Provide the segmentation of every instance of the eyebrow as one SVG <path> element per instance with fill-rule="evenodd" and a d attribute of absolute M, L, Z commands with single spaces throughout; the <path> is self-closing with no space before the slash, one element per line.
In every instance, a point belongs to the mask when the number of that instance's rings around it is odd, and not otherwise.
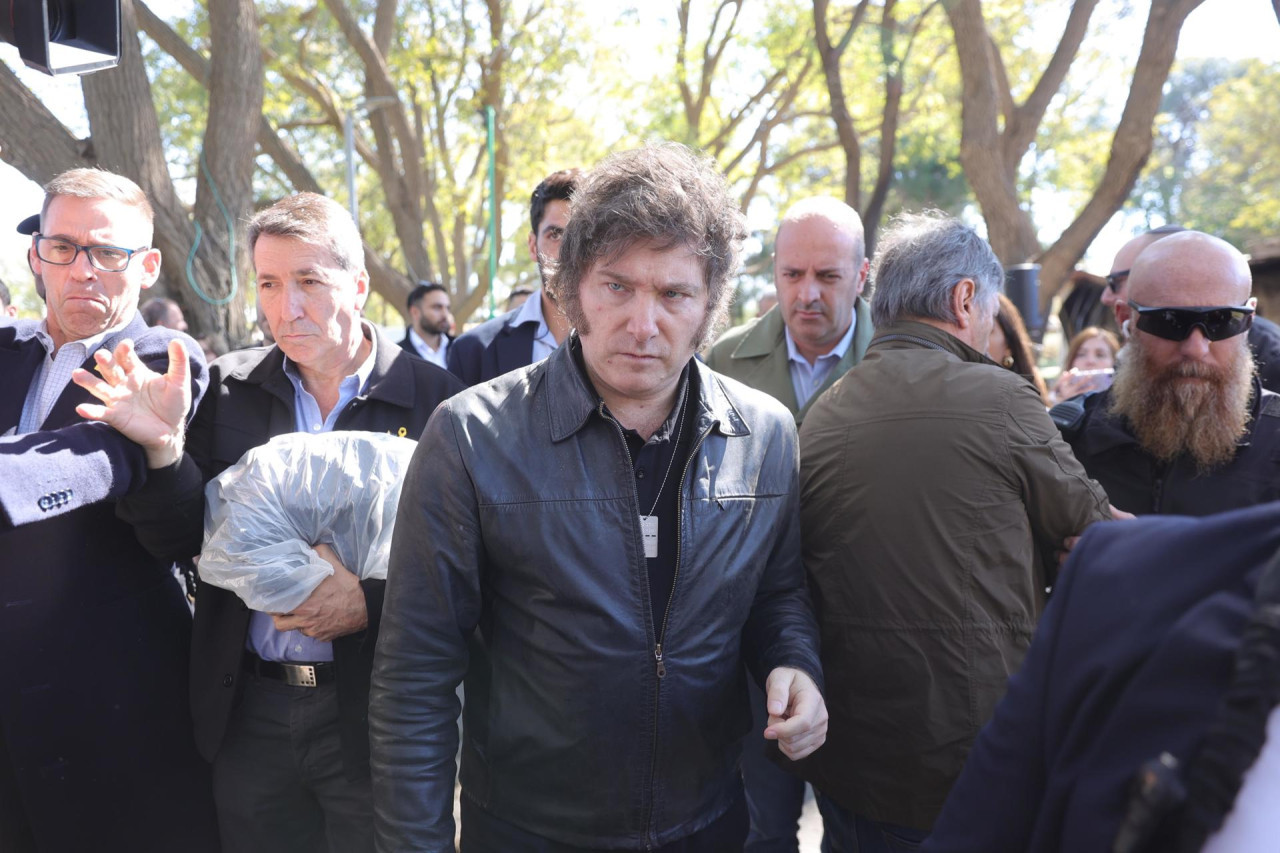
<path fill-rule="evenodd" d="M 620 273 L 607 267 L 598 269 L 597 274 L 626 285 L 634 287 L 637 283 L 635 279 Z M 659 285 L 659 289 L 666 290 L 676 289 L 689 292 L 696 292 L 701 283 L 697 282 L 674 281 Z"/>
<path fill-rule="evenodd" d="M 841 273 L 842 267 L 838 265 L 816 268 L 815 272 L 820 275 L 835 273 Z M 784 265 L 780 267 L 785 272 L 799 271 L 803 271 L 809 268 L 808 265 Z"/>
<path fill-rule="evenodd" d="M 58 240 L 75 244 L 80 245 L 77 238 L 63 233 L 54 234 L 50 234 L 39 232 L 38 236 L 47 239 Z M 99 247 L 120 248 L 126 248 L 119 243 L 92 242 L 84 245 L 89 248 Z"/>
<path fill-rule="evenodd" d="M 324 269 L 317 267 L 310 267 L 289 271 L 288 275 L 295 278 L 314 277 L 325 278 Z M 268 272 L 259 272 L 255 277 L 260 280 L 265 279 L 277 279 L 282 277 L 276 274 Z"/>

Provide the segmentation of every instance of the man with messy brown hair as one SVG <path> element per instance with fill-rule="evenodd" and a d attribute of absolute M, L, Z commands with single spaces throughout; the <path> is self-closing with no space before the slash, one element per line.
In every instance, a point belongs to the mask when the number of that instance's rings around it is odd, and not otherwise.
<path fill-rule="evenodd" d="M 693 355 L 716 334 L 741 257 L 743 215 L 714 163 L 675 144 L 615 154 L 599 165 L 577 190 L 550 288 L 576 331 L 546 359 L 471 388 L 443 406 L 428 425 L 403 484 L 369 708 L 378 850 L 452 850 L 458 683 L 467 685 L 461 760 L 461 841 L 469 853 L 618 849 L 712 853 L 742 848 L 748 825 L 737 761 L 750 721 L 744 662 L 768 697 L 770 720 L 754 747 L 771 738 L 791 760 L 820 748 L 827 732 L 815 625 L 800 563 L 796 439 L 793 418 L 776 400 L 708 370 Z"/>

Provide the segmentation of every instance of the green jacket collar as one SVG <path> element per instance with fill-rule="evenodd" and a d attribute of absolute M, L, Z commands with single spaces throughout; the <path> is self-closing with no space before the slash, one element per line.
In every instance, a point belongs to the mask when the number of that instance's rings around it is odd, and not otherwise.
<path fill-rule="evenodd" d="M 860 295 L 855 302 L 855 325 L 854 336 L 844 356 L 830 372 L 820 388 L 816 390 L 804 408 L 798 409 L 789 369 L 784 323 L 779 306 L 772 308 L 751 327 L 731 354 L 730 359 L 769 359 L 770 365 L 761 365 L 761 370 L 747 383 L 776 397 L 796 415 L 797 424 L 801 423 L 810 406 L 836 381 L 863 358 L 875 334 L 868 302 Z"/>
<path fill-rule="evenodd" d="M 996 365 L 991 359 L 961 341 L 949 333 L 930 324 L 914 321 L 901 321 L 886 328 L 876 330 L 871 346 L 875 348 L 897 349 L 924 348 L 944 351 L 968 362 Z"/>

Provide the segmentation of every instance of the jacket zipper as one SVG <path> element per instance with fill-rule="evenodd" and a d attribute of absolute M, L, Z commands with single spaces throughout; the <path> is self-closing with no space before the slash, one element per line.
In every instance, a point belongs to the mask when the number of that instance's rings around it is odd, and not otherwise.
<path fill-rule="evenodd" d="M 683 530 L 683 496 L 689 468 L 711 429 L 710 425 L 700 436 L 691 449 L 682 472 L 677 499 L 677 545 L 675 569 L 670 592 L 660 626 L 656 621 L 657 614 L 650 613 L 654 620 L 655 640 L 654 652 L 656 675 L 660 682 L 666 675 L 663 647 L 667 623 L 673 603 L 681 566 Z M 658 754 L 658 709 L 660 690 L 654 690 L 654 723 L 649 784 L 649 803 L 646 832 L 646 850 L 656 846 L 656 836 L 652 828 L 653 810 L 653 792 Z M 634 503 L 638 510 L 640 506 L 638 492 L 634 479 L 634 461 L 631 455 L 620 423 L 605 411 L 604 404 L 601 400 L 598 409 L 599 414 L 614 424 L 623 447 L 631 475 Z M 679 435 L 673 452 L 678 452 Z"/>
<path fill-rule="evenodd" d="M 690 451 L 683 468 L 677 498 L 677 546 L 675 567 L 672 584 L 655 647 L 656 670 L 659 682 L 666 676 L 666 669 L 663 657 L 663 644 L 681 568 L 682 554 L 684 490 L 689 469 L 711 428 L 710 425 L 700 436 Z M 656 779 L 658 752 L 658 709 L 659 691 L 655 691 L 654 716 L 654 727 L 649 788 L 652 793 Z M 647 845 L 657 846 L 656 834 L 653 828 L 653 799 L 651 795 L 649 803 L 649 814 L 646 821 L 649 838 Z"/>

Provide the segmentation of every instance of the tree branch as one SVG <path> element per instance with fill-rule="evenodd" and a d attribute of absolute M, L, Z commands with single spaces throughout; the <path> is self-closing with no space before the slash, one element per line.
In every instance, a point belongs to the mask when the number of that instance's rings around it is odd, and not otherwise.
<path fill-rule="evenodd" d="M 1099 0 L 1075 0 L 1060 40 L 1050 61 L 1025 102 L 1015 108 L 1004 130 L 1004 157 L 1006 166 L 1015 169 L 1033 141 L 1049 103 L 1060 88 L 1086 34 L 1089 20 Z"/>

